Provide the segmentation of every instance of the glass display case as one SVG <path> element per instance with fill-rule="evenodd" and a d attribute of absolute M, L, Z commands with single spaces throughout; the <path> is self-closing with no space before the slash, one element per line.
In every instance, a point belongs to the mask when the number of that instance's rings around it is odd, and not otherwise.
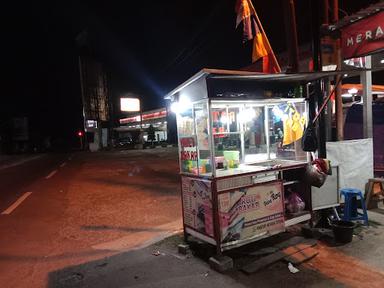
<path fill-rule="evenodd" d="M 183 103 L 183 110 L 177 113 L 177 123 L 179 144 L 180 168 L 181 173 L 196 175 L 203 177 L 220 177 L 264 170 L 303 163 L 307 162 L 307 154 L 301 150 L 301 140 L 307 121 L 308 114 L 305 98 L 282 99 L 277 99 L 238 101 L 208 100 L 198 101 L 194 103 Z"/>
<path fill-rule="evenodd" d="M 175 112 L 177 123 L 184 231 L 186 238 L 190 235 L 217 246 L 217 253 L 282 232 L 289 226 L 311 219 L 311 188 L 303 179 L 309 155 L 301 149 L 301 141 L 309 116 L 309 83 L 303 75 L 265 75 L 241 71 L 203 70 L 168 94 L 166 98 L 171 100 L 171 109 Z M 299 209 L 293 209 L 289 199 L 301 200 Z"/>

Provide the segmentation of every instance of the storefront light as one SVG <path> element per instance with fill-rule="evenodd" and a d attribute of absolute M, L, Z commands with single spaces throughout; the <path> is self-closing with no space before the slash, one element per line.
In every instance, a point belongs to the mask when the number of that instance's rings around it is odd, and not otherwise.
<path fill-rule="evenodd" d="M 355 88 L 352 88 L 348 90 L 348 93 L 351 94 L 355 94 L 359 91 Z"/>

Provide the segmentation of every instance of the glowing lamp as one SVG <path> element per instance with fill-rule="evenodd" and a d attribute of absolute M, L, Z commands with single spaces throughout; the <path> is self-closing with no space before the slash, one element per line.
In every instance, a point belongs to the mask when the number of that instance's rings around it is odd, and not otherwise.
<path fill-rule="evenodd" d="M 179 114 L 182 113 L 191 108 L 191 102 L 189 98 L 185 95 L 181 95 L 178 102 L 173 102 L 171 105 L 171 111 L 175 113 L 175 114 Z"/>
<path fill-rule="evenodd" d="M 353 87 L 354 88 L 349 89 L 348 92 L 350 94 L 356 94 L 358 91 L 358 89 L 357 89 Z"/>

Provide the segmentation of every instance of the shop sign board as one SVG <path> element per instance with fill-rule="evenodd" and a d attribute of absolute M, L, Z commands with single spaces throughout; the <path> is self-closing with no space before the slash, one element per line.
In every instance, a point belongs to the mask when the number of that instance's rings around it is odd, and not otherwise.
<path fill-rule="evenodd" d="M 347 26 L 341 30 L 342 48 L 342 54 L 344 59 L 353 58 L 370 54 L 384 48 L 384 11 L 383 11 L 371 16 Z"/>
<path fill-rule="evenodd" d="M 203 234 L 208 236 L 213 237 L 214 233 L 213 225 L 212 202 L 211 181 L 193 178 L 186 177 L 182 177 L 182 190 L 183 212 L 184 225 L 185 225 Z"/>
<path fill-rule="evenodd" d="M 197 161 L 197 155 L 195 139 L 194 137 L 185 137 L 180 139 L 180 143 L 181 149 L 180 154 L 180 158 L 182 161 L 187 160 Z"/>
<path fill-rule="evenodd" d="M 226 192 L 219 195 L 219 204 L 220 222 L 221 242 L 224 243 L 240 240 L 246 240 L 259 235 L 274 234 L 285 230 L 284 217 L 284 202 L 281 182 L 273 182 L 247 188 L 243 188 L 229 192 Z"/>
<path fill-rule="evenodd" d="M 90 129 L 91 128 L 98 128 L 97 123 L 97 121 L 95 120 L 86 120 L 86 128 Z"/>
<path fill-rule="evenodd" d="M 196 138 L 194 137 L 184 137 L 179 139 L 180 151 L 181 171 L 184 172 L 191 173 L 197 175 L 198 173 L 197 163 L 198 158 L 196 142 Z"/>
<path fill-rule="evenodd" d="M 123 97 L 121 98 L 120 99 L 120 110 L 126 112 L 139 112 L 140 110 L 140 99 L 138 98 L 131 98 Z"/>
<path fill-rule="evenodd" d="M 322 70 L 325 71 L 332 71 L 336 69 L 337 65 L 337 49 L 336 40 L 328 36 L 324 36 L 326 37 L 321 38 L 321 50 Z"/>

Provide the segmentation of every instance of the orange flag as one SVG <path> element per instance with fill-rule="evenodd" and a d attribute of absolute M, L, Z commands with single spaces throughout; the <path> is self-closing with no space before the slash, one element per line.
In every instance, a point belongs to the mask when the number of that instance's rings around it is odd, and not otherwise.
<path fill-rule="evenodd" d="M 256 33 L 254 37 L 253 44 L 252 58 L 252 62 L 255 62 L 261 58 L 266 56 L 269 54 L 267 50 L 267 47 L 264 35 L 261 33 L 259 28 L 255 20 L 253 20 Z"/>
<path fill-rule="evenodd" d="M 262 71 L 265 73 L 280 73 L 281 71 L 280 67 L 275 57 L 274 53 L 264 32 L 262 28 L 255 10 L 251 1 L 252 0 L 237 0 L 235 10 L 237 14 L 236 25 L 236 29 L 241 22 L 243 23 L 243 41 L 253 40 L 252 64 L 262 58 Z"/>

